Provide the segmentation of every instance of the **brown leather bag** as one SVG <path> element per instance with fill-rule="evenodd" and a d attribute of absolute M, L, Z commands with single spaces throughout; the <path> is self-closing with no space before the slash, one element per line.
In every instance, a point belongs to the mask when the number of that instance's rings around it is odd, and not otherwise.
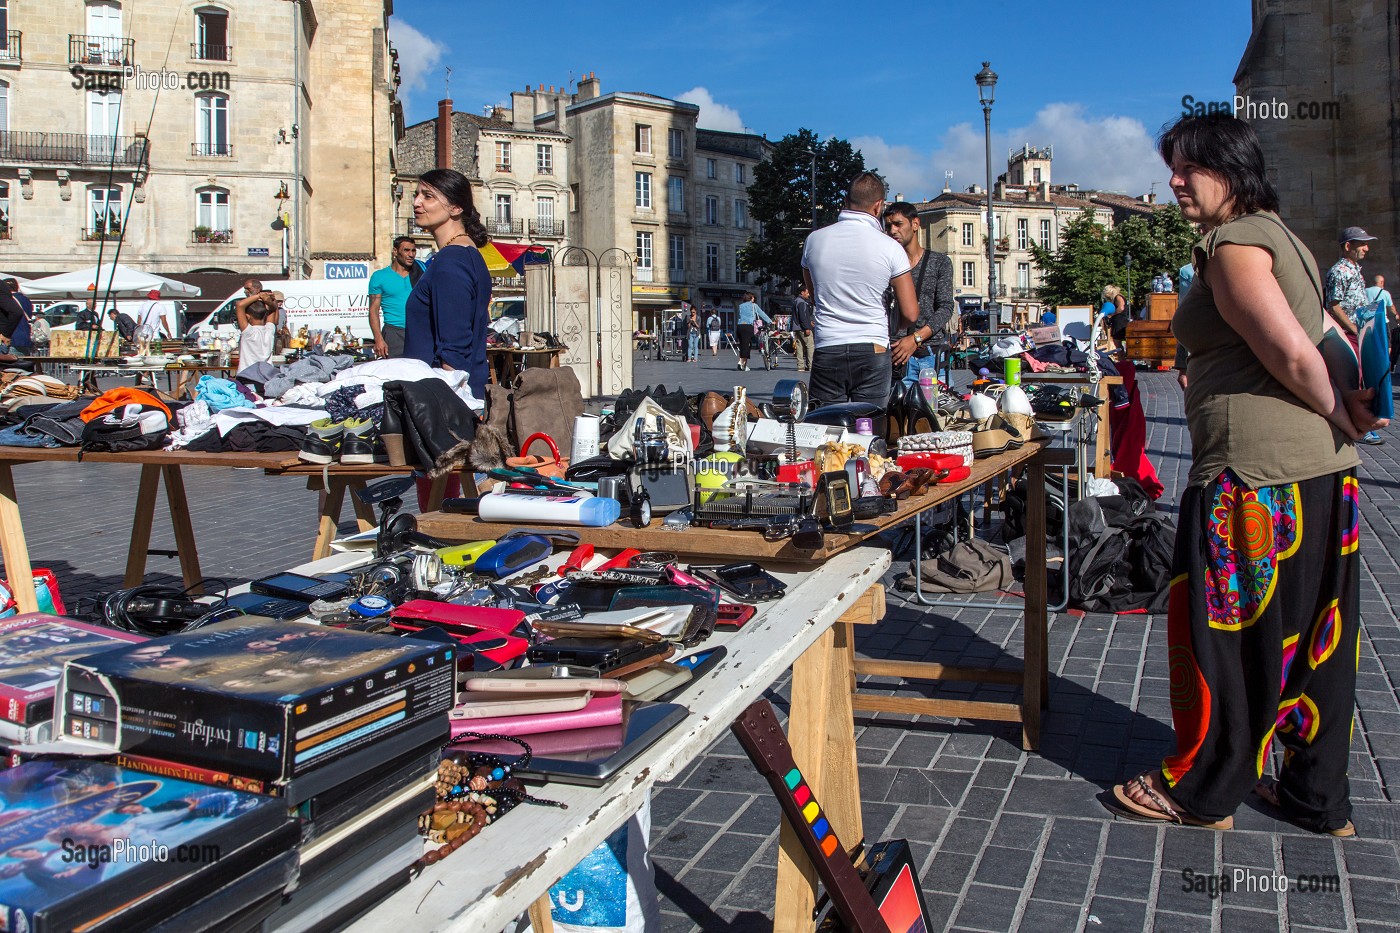
<path fill-rule="evenodd" d="M 585 411 L 580 382 L 574 371 L 568 367 L 552 368 L 527 368 L 520 373 L 512 387 L 493 385 L 488 387 L 488 413 L 487 424 L 508 439 L 511 447 L 519 451 L 526 440 L 537 434 L 547 434 L 563 449 L 571 450 L 574 420 Z"/>

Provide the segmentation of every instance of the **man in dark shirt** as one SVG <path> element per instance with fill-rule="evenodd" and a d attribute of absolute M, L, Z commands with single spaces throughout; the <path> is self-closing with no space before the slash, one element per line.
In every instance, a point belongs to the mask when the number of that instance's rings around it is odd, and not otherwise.
<path fill-rule="evenodd" d="M 124 342 L 129 342 L 134 340 L 136 332 L 136 321 L 129 315 L 114 308 L 108 310 L 108 316 L 113 322 L 115 328 Z"/>
<path fill-rule="evenodd" d="M 886 306 L 890 313 L 890 345 L 893 381 L 897 383 L 906 378 L 909 358 L 925 359 L 930 356 L 930 351 L 947 345 L 949 328 L 954 312 L 952 262 L 946 254 L 925 249 L 920 241 L 921 223 L 914 205 L 908 202 L 899 201 L 887 205 L 883 213 L 886 232 L 904 248 L 909 259 L 919 307 L 919 318 L 910 326 L 894 311 L 892 291 L 886 293 Z"/>
<path fill-rule="evenodd" d="M 0 336 L 7 342 L 13 342 L 16 332 L 27 319 L 23 306 L 17 299 L 10 284 L 13 280 L 0 281 Z"/>
<path fill-rule="evenodd" d="M 810 371 L 813 353 L 813 314 L 811 304 L 811 292 L 805 283 L 799 289 L 795 302 L 792 324 L 794 339 L 794 348 L 799 371 Z"/>

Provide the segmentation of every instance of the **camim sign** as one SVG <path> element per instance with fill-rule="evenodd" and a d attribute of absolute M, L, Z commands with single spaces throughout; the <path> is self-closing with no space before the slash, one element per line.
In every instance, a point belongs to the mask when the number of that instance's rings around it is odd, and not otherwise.
<path fill-rule="evenodd" d="M 325 266 L 325 277 L 329 280 L 360 279 L 368 278 L 369 272 L 367 264 L 355 262 L 327 262 Z"/>

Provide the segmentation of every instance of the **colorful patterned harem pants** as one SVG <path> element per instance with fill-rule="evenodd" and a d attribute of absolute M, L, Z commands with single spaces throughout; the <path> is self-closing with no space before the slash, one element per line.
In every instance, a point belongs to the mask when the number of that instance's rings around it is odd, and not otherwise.
<path fill-rule="evenodd" d="M 1293 820 L 1315 830 L 1341 828 L 1350 816 L 1347 770 L 1359 645 L 1359 484 L 1353 472 L 1337 473 L 1297 483 L 1248 489 L 1228 469 L 1211 485 L 1187 488 L 1181 504 L 1168 613 L 1170 689 L 1177 748 L 1162 764 L 1162 776 L 1175 803 L 1194 816 L 1215 821 L 1233 813 L 1262 774 L 1274 738 L 1285 748 L 1278 788 L 1281 805 Z"/>

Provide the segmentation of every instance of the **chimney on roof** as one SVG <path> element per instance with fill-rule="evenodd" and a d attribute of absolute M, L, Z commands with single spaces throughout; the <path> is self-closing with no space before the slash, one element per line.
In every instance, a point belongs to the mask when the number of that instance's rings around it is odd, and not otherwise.
<path fill-rule="evenodd" d="M 536 99 L 533 93 L 528 90 L 524 92 L 512 92 L 511 96 L 512 100 L 512 122 L 515 129 L 522 131 L 533 131 L 537 113 L 536 104 Z"/>
<path fill-rule="evenodd" d="M 994 187 L 994 200 L 1006 200 L 1006 183 L 1003 177 L 998 179 Z"/>
<path fill-rule="evenodd" d="M 594 72 L 589 72 L 584 78 L 579 81 L 576 96 L 578 101 L 583 101 L 595 98 L 600 96 L 600 84 Z"/>
<path fill-rule="evenodd" d="M 1155 191 L 1145 196 L 1146 203 L 1151 204 L 1156 204 L 1156 198 Z"/>
<path fill-rule="evenodd" d="M 1039 200 L 1048 202 L 1050 199 L 1050 183 L 1043 181 L 1038 186 L 1038 194 Z"/>
<path fill-rule="evenodd" d="M 452 141 L 453 137 L 452 116 L 453 101 L 449 99 L 439 100 L 435 131 L 436 143 L 436 168 L 453 168 L 453 161 Z"/>

